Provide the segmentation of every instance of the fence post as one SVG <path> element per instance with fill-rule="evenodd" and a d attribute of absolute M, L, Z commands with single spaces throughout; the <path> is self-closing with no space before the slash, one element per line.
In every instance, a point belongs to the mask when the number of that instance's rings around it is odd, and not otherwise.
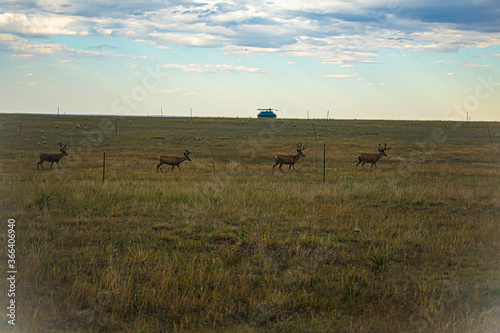
<path fill-rule="evenodd" d="M 326 181 L 326 143 L 324 143 L 323 165 L 323 183 L 327 182 Z"/>
<path fill-rule="evenodd" d="M 214 150 L 214 146 L 211 146 L 212 160 L 213 168 L 213 172 L 215 175 L 215 163 Z"/>
<path fill-rule="evenodd" d="M 315 139 L 317 139 L 317 137 L 314 124 L 313 122 L 312 125 L 314 133 Z"/>
<path fill-rule="evenodd" d="M 104 184 L 105 178 L 105 152 L 103 152 L 103 176 L 102 180 Z"/>

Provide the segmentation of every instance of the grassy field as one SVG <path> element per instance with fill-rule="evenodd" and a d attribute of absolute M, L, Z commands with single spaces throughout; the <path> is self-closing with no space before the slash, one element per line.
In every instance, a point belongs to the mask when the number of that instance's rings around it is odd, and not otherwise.
<path fill-rule="evenodd" d="M 7 219 L 16 219 L 16 327 L 0 320 L 0 330 L 16 332 L 266 332 L 500 332 L 500 123 L 479 123 L 329 120 L 165 118 L 16 115 L 0 115 L 1 247 L 2 277 L 7 270 Z M 271 172 L 275 154 L 293 154 L 299 141 L 307 147 L 303 157 L 289 173 Z M 392 147 L 371 172 L 355 166 L 360 152 L 376 152 L 379 142 Z M 44 162 L 45 170 L 36 171 L 39 152 L 58 152 L 58 142 L 71 145 L 59 168 Z M 164 173 L 156 173 L 157 155 L 180 155 L 189 148 L 192 161 L 182 163 L 180 172 L 163 165 Z M 8 283 L 0 283 L 0 306 L 6 314 Z M 323 153 L 326 157 L 326 180 L 323 184 Z M 103 183 L 103 152 L 106 157 L 105 179 Z"/>

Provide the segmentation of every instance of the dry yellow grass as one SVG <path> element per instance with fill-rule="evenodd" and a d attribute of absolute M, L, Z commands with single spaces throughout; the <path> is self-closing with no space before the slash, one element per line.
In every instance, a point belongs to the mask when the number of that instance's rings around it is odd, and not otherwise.
<path fill-rule="evenodd" d="M 310 121 L 284 120 L 272 122 L 253 119 L 198 119 L 120 118 L 117 136 L 112 119 L 94 117 L 2 116 L 1 219 L 16 218 L 19 272 L 18 319 L 14 332 L 123 332 L 156 332 L 179 331 L 255 332 L 270 331 L 299 332 L 497 332 L 499 328 L 500 273 L 499 168 L 499 123 L 460 124 L 435 122 L 315 121 L 316 138 Z M 309 146 L 293 172 L 271 174 L 274 154 L 292 152 L 299 141 Z M 56 152 L 59 140 L 74 146 L 60 162 L 62 168 L 36 172 L 37 151 Z M 379 142 L 388 142 L 391 148 L 373 172 L 355 169 L 357 153 L 376 151 Z M 192 162 L 184 162 L 179 170 L 156 173 L 156 155 L 181 153 L 186 149 L 192 151 Z M 326 183 L 322 183 L 323 143 L 327 146 Z M 2 230 L 1 259 L 6 262 L 6 236 Z M 102 182 L 102 152 L 106 151 L 106 180 Z M 493 135 L 494 144 L 489 143 L 487 128 Z M 19 120 L 23 120 L 23 132 L 19 136 Z M 12 329 L 3 321 L 0 330 Z M 0 290 L 5 295 L 5 283 Z"/>

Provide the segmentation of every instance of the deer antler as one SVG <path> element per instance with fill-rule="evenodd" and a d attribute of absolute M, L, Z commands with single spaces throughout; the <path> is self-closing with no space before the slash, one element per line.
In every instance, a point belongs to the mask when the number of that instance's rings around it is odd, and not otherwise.
<path fill-rule="evenodd" d="M 190 154 L 192 153 L 188 150 L 186 150 L 186 154 Z"/>
<path fill-rule="evenodd" d="M 70 148 L 66 146 L 68 145 L 66 144 L 63 145 L 62 143 L 61 143 L 59 143 L 60 149 L 61 152 L 66 150 Z"/>
<path fill-rule="evenodd" d="M 384 143 L 385 146 L 384 149 L 385 150 L 391 149 L 389 148 L 391 147 L 387 148 L 387 143 Z"/>
<path fill-rule="evenodd" d="M 305 145 L 304 147 L 300 142 L 298 145 L 297 143 L 297 150 L 300 150 L 301 151 L 306 149 Z"/>

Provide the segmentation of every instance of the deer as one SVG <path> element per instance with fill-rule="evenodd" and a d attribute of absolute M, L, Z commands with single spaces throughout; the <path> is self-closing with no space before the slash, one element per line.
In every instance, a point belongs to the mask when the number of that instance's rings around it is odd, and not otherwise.
<path fill-rule="evenodd" d="M 379 144 L 379 148 L 378 149 L 379 153 L 378 154 L 372 153 L 363 153 L 358 156 L 358 162 L 356 165 L 356 170 L 360 163 L 362 163 L 362 167 L 365 168 L 364 165 L 366 163 L 371 163 L 370 172 L 374 164 L 377 170 L 378 168 L 376 165 L 377 161 L 381 159 L 383 156 L 387 156 L 388 155 L 384 152 L 389 149 L 391 148 L 389 147 L 388 149 L 387 144 L 386 142 L 384 148 L 381 147 L 381 144 Z"/>
<path fill-rule="evenodd" d="M 159 156 L 157 157 L 160 163 L 156 166 L 158 172 L 159 169 L 162 173 L 163 171 L 160 166 L 164 164 L 171 165 L 172 167 L 172 172 L 173 170 L 176 165 L 180 172 L 180 170 L 181 170 L 179 166 L 181 162 L 187 161 L 185 160 L 191 161 L 190 156 L 188 155 L 192 153 L 188 150 L 187 149 L 184 153 L 184 157 L 166 156 Z"/>
<path fill-rule="evenodd" d="M 297 149 L 297 155 L 276 155 L 274 158 L 276 163 L 274 164 L 272 173 L 273 172 L 274 173 L 275 166 L 276 167 L 279 163 L 279 169 L 284 173 L 285 173 L 282 169 L 282 165 L 284 164 L 289 165 L 289 169 L 286 171 L 288 172 L 292 166 L 295 171 L 294 163 L 295 164 L 301 157 L 305 157 L 305 156 L 302 151 L 306 149 L 306 147 L 299 143 L 296 147 Z"/>
<path fill-rule="evenodd" d="M 44 169 L 43 164 L 44 161 L 51 162 L 51 168 L 52 170 L 53 162 L 57 163 L 58 167 L 60 168 L 59 162 L 63 157 L 68 155 L 66 151 L 68 149 L 67 145 L 64 145 L 60 144 L 60 154 L 40 153 L 39 156 L 40 160 L 37 164 L 37 170 L 39 170 L 39 166 L 42 166 L 42 169 Z"/>

